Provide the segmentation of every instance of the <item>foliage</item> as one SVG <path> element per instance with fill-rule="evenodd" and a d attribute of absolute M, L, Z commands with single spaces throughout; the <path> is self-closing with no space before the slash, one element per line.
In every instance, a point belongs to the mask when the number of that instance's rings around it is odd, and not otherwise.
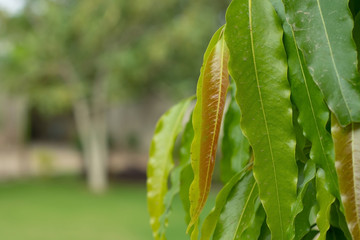
<path fill-rule="evenodd" d="M 193 55 L 205 47 L 203 41 L 214 28 L 219 19 L 206 20 L 221 10 L 222 4 L 206 5 L 204 0 L 193 2 L 185 0 L 160 1 L 154 5 L 151 0 L 96 0 L 92 1 L 84 0 L 75 1 L 69 0 L 32 0 L 26 2 L 25 9 L 18 15 L 1 14 L 5 24 L 0 26 L 1 41 L 7 43 L 6 53 L 0 54 L 0 70 L 1 74 L 0 93 L 7 92 L 24 96 L 29 104 L 43 114 L 55 114 L 72 112 L 83 155 L 84 164 L 90 187 L 97 192 L 104 191 L 107 184 L 107 161 L 109 157 L 109 113 L 115 104 L 127 100 L 135 100 L 141 102 L 159 93 L 172 96 L 170 102 L 183 96 L 188 91 L 186 86 L 194 84 L 193 77 L 195 63 L 199 61 L 200 55 Z M 193 34 L 190 26 L 197 26 L 200 30 Z M 176 61 L 187 61 L 189 65 L 179 65 Z"/>
<path fill-rule="evenodd" d="M 185 0 L 179 1 L 161 1 L 154 6 L 152 2 L 147 0 L 127 1 L 106 0 L 84 1 L 71 1 L 33 0 L 27 2 L 24 11 L 16 15 L 1 14 L 2 25 L 0 26 L 1 38 L 6 53 L 0 53 L 0 63 L 2 79 L 1 84 L 2 88 L 18 94 L 27 95 L 35 106 L 46 113 L 50 109 L 60 112 L 71 107 L 72 98 L 82 97 L 92 102 L 94 87 L 99 78 L 107 82 L 106 93 L 108 99 L 114 101 L 130 99 L 138 99 L 152 94 L 160 88 L 174 96 L 174 101 L 187 94 L 189 87 L 195 85 L 193 79 L 196 75 L 196 65 L 200 58 L 199 54 L 206 46 L 203 41 L 209 37 L 209 33 L 215 29 L 219 19 L 207 20 L 225 7 L 221 3 L 205 6 L 204 1 L 192 3 Z M 192 34 L 191 26 L 201 29 L 196 34 Z M 179 61 L 187 61 L 188 65 L 178 64 Z M 201 14 L 198 8 L 202 8 Z"/>
<path fill-rule="evenodd" d="M 205 54 L 197 89 L 197 102 L 190 120 L 193 124 L 194 134 L 191 147 L 191 162 L 193 171 L 193 181 L 189 189 L 188 199 L 183 197 L 186 214 L 190 216 L 188 231 L 191 239 L 234 239 L 334 239 L 360 239 L 360 217 L 359 166 L 360 76 L 358 70 L 359 24 L 359 5 L 357 1 L 335 1 L 330 4 L 321 0 L 298 1 L 294 0 L 232 0 L 226 14 L 226 24 L 215 33 Z M 205 219 L 200 230 L 199 216 L 208 195 L 215 162 L 215 154 L 226 98 L 228 70 L 232 79 L 232 88 L 225 116 L 222 141 L 221 178 L 224 182 L 224 187 L 219 193 L 213 210 Z M 150 212 L 165 199 L 162 192 L 156 204 L 148 200 L 148 207 L 152 218 L 159 216 Z M 165 239 L 164 232 L 153 227 L 154 239 Z M 149 170 L 164 159 L 153 159 L 149 163 Z M 169 180 L 163 178 L 162 182 L 166 187 Z M 153 139 L 159 138 L 160 133 L 156 131 Z M 148 183 L 154 176 L 148 172 Z M 176 140 L 170 134 L 167 139 Z M 183 143 L 183 147 L 190 147 L 188 143 Z M 166 229 L 167 223 L 163 223 L 162 229 Z M 153 197 L 149 190 L 147 198 Z M 179 175 L 177 181 L 184 181 Z M 158 149 L 165 149 L 158 145 Z"/>

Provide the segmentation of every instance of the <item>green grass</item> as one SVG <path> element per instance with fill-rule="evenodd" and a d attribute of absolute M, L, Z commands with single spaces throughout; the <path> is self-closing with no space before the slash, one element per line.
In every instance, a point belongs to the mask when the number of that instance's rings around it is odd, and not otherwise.
<path fill-rule="evenodd" d="M 152 239 L 146 202 L 146 189 L 144 184 L 113 184 L 106 194 L 99 196 L 94 195 L 87 191 L 84 183 L 74 178 L 59 178 L 61 179 L 19 181 L 0 185 L 0 240 L 143 240 Z M 171 240 L 181 240 L 188 239 L 184 232 L 186 228 L 184 221 L 184 214 L 179 199 L 175 199 L 175 203 L 169 223 L 167 238 Z M 210 202 L 214 203 L 214 196 L 211 194 Z"/>

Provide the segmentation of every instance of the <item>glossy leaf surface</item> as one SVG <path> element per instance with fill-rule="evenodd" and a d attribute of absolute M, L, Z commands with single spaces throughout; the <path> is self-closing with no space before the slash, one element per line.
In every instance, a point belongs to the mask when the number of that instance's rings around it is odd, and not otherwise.
<path fill-rule="evenodd" d="M 345 128 L 341 127 L 335 117 L 332 117 L 332 133 L 334 141 L 336 157 L 336 169 L 339 177 L 339 181 L 342 201 L 345 209 L 345 215 L 349 229 L 354 239 L 360 239 L 360 124 L 353 123 L 346 127 Z"/>
<path fill-rule="evenodd" d="M 255 216 L 254 216 L 249 224 L 248 228 L 243 231 L 242 238 L 245 239 L 251 240 L 254 239 L 259 239 L 261 232 L 262 223 L 265 222 L 265 212 L 259 200 L 259 198 L 256 203 L 257 204 L 259 203 L 258 209 Z"/>
<path fill-rule="evenodd" d="M 255 217 L 258 208 L 261 202 L 258 199 L 258 192 L 257 185 L 253 176 L 252 172 L 249 172 L 232 190 L 222 211 L 214 234 L 214 240 L 220 239 L 229 240 L 241 239 L 245 239 L 242 235 L 244 231 L 248 228 Z M 252 239 L 256 239 L 253 235 Z"/>
<path fill-rule="evenodd" d="M 320 169 L 318 169 L 316 176 L 316 191 L 317 189 L 316 198 L 319 206 L 319 210 L 317 214 L 317 220 L 316 218 L 317 225 L 320 231 L 319 240 L 326 239 L 326 235 L 328 230 L 330 227 L 330 212 L 332 203 L 335 201 L 335 197 L 330 194 L 326 189 L 325 184 L 325 175 L 324 170 Z"/>
<path fill-rule="evenodd" d="M 181 130 L 183 116 L 192 98 L 189 98 L 179 103 L 166 112 L 158 121 L 152 141 L 150 149 L 150 158 L 148 163 L 147 176 L 147 198 L 150 217 L 150 221 L 153 232 L 154 239 L 165 239 L 164 234 L 159 232 L 160 228 L 160 216 L 165 212 L 164 198 L 168 190 L 168 176 L 174 164 L 172 154 L 176 138 Z"/>
<path fill-rule="evenodd" d="M 220 162 L 221 180 L 225 183 L 236 173 L 240 171 L 244 168 L 249 161 L 250 157 L 250 146 L 240 127 L 240 117 L 241 115 L 240 110 L 235 98 L 236 86 L 235 84 L 231 84 L 231 96 L 229 106 L 225 115 L 224 120 L 223 134 L 221 150 L 222 150 L 222 158 Z"/>
<path fill-rule="evenodd" d="M 244 170 L 234 175 L 228 182 L 221 190 L 218 194 L 216 198 L 216 201 L 215 206 L 210 213 L 205 219 L 202 227 L 201 234 L 201 239 L 204 240 L 210 239 L 214 232 L 219 219 L 220 214 L 223 208 L 227 202 L 228 197 L 230 193 L 238 182 L 242 180 L 248 170 L 249 169 L 244 169 Z"/>
<path fill-rule="evenodd" d="M 292 99 L 299 111 L 298 122 L 303 129 L 303 132 L 306 138 L 309 139 L 312 144 L 310 154 L 310 158 L 319 166 L 325 170 L 326 188 L 336 197 L 340 200 L 338 181 L 335 168 L 333 142 L 330 133 L 326 130 L 326 126 L 329 116 L 329 112 L 327 107 L 324 102 L 322 93 L 313 80 L 308 70 L 304 60 L 302 52 L 298 48 L 298 41 L 293 30 L 286 21 L 284 8 L 281 0 L 271 0 L 283 22 L 284 36 L 284 40 L 286 51 L 288 57 L 289 71 L 289 79 L 291 87 Z"/>
<path fill-rule="evenodd" d="M 191 158 L 194 175 L 194 180 L 190 187 L 190 197 L 191 209 L 190 207 L 191 220 L 188 229 L 197 222 L 201 211 L 205 204 L 210 190 L 211 180 L 215 162 L 215 158 L 220 128 L 225 104 L 227 90 L 229 85 L 228 67 L 228 60 L 229 56 L 227 47 L 223 35 L 223 31 L 221 28 L 213 37 L 204 56 L 204 61 L 197 87 L 197 101 L 193 115 L 194 137 L 191 148 L 192 153 Z"/>
<path fill-rule="evenodd" d="M 282 43 L 282 31 L 281 24 L 270 2 L 266 0 L 234 0 L 230 5 L 226 14 L 227 26 L 225 32 L 225 36 L 230 52 L 230 72 L 237 85 L 237 99 L 242 113 L 241 126 L 253 149 L 255 158 L 254 163 L 254 175 L 259 188 L 259 194 L 267 216 L 267 222 L 272 234 L 272 239 L 292 239 L 294 234 L 292 206 L 296 200 L 297 174 L 297 168 L 295 160 L 295 138 L 292 126 L 292 109 L 290 99 L 290 91 L 287 79 L 286 55 Z"/>
<path fill-rule="evenodd" d="M 309 72 L 323 93 L 329 107 L 335 114 L 342 126 L 348 125 L 351 122 L 360 122 L 360 94 L 359 75 L 357 71 L 357 60 L 355 44 L 352 38 L 353 20 L 350 12 L 348 8 L 348 2 L 344 0 L 335 1 L 319 0 L 283 0 L 287 15 L 287 19 L 294 33 L 298 47 L 302 50 Z"/>

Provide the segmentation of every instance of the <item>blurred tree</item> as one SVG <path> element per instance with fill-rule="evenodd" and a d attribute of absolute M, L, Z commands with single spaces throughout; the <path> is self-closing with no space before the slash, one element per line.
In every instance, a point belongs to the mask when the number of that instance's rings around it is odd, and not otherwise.
<path fill-rule="evenodd" d="M 28 97 L 31 102 L 47 112 L 56 112 L 72 107 L 78 132 L 82 144 L 89 185 L 96 192 L 102 192 L 107 186 L 106 168 L 108 153 L 107 141 L 108 137 L 107 114 L 110 102 L 131 98 L 137 99 L 155 93 L 164 88 L 175 93 L 175 99 L 185 95 L 183 82 L 196 86 L 197 70 L 202 57 L 201 53 L 205 47 L 203 43 L 222 22 L 215 16 L 222 15 L 228 1 L 220 1 L 210 4 L 205 1 L 167 0 L 154 2 L 149 0 L 118 1 L 114 0 L 80 0 L 76 1 L 64 0 L 30 0 L 21 15 L 4 17 L 2 32 L 5 40 L 10 45 L 8 52 L 1 55 L 2 62 L 3 86 Z"/>

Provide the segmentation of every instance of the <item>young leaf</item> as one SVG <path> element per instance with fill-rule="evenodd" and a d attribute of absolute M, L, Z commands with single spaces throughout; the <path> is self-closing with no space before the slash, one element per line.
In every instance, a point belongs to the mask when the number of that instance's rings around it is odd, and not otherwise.
<path fill-rule="evenodd" d="M 185 212 L 185 221 L 187 225 L 190 220 L 190 208 L 189 193 L 190 185 L 193 179 L 193 174 L 190 161 L 190 153 L 191 143 L 194 137 L 194 133 L 192 123 L 192 114 L 191 117 L 185 128 L 182 139 L 181 143 L 180 152 L 180 163 L 183 167 L 180 173 L 180 186 L 179 193 Z"/>
<path fill-rule="evenodd" d="M 317 191 L 316 198 L 319 205 L 319 209 L 316 220 L 320 233 L 318 240 L 322 240 L 326 239 L 326 234 L 330 227 L 330 212 L 332 203 L 335 201 L 335 197 L 333 196 L 326 190 L 325 185 L 325 174 L 324 170 L 320 169 L 318 169 L 316 176 L 316 189 Z"/>
<path fill-rule="evenodd" d="M 191 148 L 192 153 L 191 158 L 194 175 L 194 179 L 190 187 L 190 199 L 191 207 L 190 209 L 191 219 L 188 230 L 197 222 L 201 211 L 204 206 L 209 194 L 217 147 L 218 139 L 227 92 L 229 83 L 227 66 L 229 57 L 227 47 L 223 35 L 223 30 L 221 29 L 214 35 L 204 56 L 204 61 L 197 87 L 197 102 L 194 111 L 193 119 L 194 133 L 194 139 Z"/>
<path fill-rule="evenodd" d="M 245 167 L 248 162 L 250 158 L 250 146 L 240 127 L 240 117 L 241 115 L 240 110 L 235 98 L 236 86 L 235 84 L 231 84 L 231 97 L 229 106 L 224 118 L 223 136 L 221 149 L 222 151 L 222 158 L 220 162 L 221 179 L 224 183 L 228 182 L 231 177 Z"/>
<path fill-rule="evenodd" d="M 329 116 L 328 109 L 323 100 L 323 96 L 321 92 L 314 82 L 306 67 L 301 51 L 298 48 L 298 41 L 294 36 L 294 31 L 286 21 L 284 7 L 280 0 L 271 0 L 274 4 L 279 15 L 283 22 L 284 36 L 284 40 L 286 51 L 288 57 L 289 71 L 289 77 L 292 95 L 292 99 L 299 111 L 298 121 L 303 130 L 305 136 L 312 144 L 310 155 L 311 160 L 316 162 L 316 164 L 325 170 L 326 187 L 331 194 L 340 200 L 338 181 L 335 168 L 333 143 L 330 133 L 326 130 L 326 126 Z"/>
<path fill-rule="evenodd" d="M 210 213 L 205 219 L 202 227 L 201 234 L 201 240 L 205 240 L 210 239 L 214 232 L 221 212 L 227 201 L 228 197 L 228 196 L 234 187 L 238 182 L 242 180 L 248 170 L 249 170 L 247 166 L 246 168 L 241 171 L 233 176 L 221 190 L 218 194 L 216 198 L 216 201 L 215 206 Z"/>
<path fill-rule="evenodd" d="M 258 198 L 258 192 L 257 185 L 253 176 L 252 172 L 249 172 L 232 190 L 222 211 L 217 225 L 215 231 L 213 240 L 222 239 L 226 240 L 245 239 L 242 235 L 247 228 L 248 228 L 255 217 L 260 204 L 261 204 Z M 257 239 L 253 237 L 248 239 Z"/>
<path fill-rule="evenodd" d="M 347 5 L 349 1 L 341 0 L 328 2 L 324 0 L 283 0 L 284 3 L 288 21 L 294 33 L 298 46 L 302 51 L 309 71 L 315 81 L 323 93 L 329 107 L 336 116 L 342 126 L 348 125 L 351 122 L 360 122 L 360 92 L 359 75 L 357 71 L 357 60 L 355 44 L 352 38 L 353 20 Z"/>
<path fill-rule="evenodd" d="M 179 164 L 171 173 L 170 180 L 171 178 L 171 187 L 166 194 L 164 198 L 164 202 L 165 210 L 163 214 L 160 218 L 160 226 L 161 226 L 159 231 L 160 235 L 164 235 L 168 220 L 171 212 L 171 208 L 174 197 L 178 194 L 180 190 L 181 174 L 186 166 L 190 164 L 190 145 L 193 138 L 192 117 L 190 119 L 186 125 L 183 134 L 181 142 L 180 153 L 180 159 Z M 187 189 L 187 193 L 188 191 L 190 189 Z"/>
<path fill-rule="evenodd" d="M 332 128 L 331 128 L 334 141 L 335 149 L 336 168 L 339 178 L 339 182 L 342 201 L 345 211 L 345 215 L 349 229 L 354 239 L 360 239 L 360 124 L 353 123 L 344 128 L 340 126 L 339 122 L 337 121 L 335 117 L 332 117 Z"/>
<path fill-rule="evenodd" d="M 150 216 L 150 221 L 153 232 L 154 239 L 165 239 L 164 234 L 159 232 L 160 228 L 160 216 L 165 212 L 165 206 L 163 203 L 165 195 L 168 189 L 167 182 L 168 184 L 168 177 L 169 173 L 173 167 L 172 153 L 175 141 L 177 136 L 181 130 L 181 127 L 183 116 L 192 98 L 190 98 L 182 101 L 166 112 L 160 119 L 157 124 L 150 148 L 150 155 L 147 172 L 147 194 L 148 208 Z"/>
<path fill-rule="evenodd" d="M 254 176 L 258 184 L 259 194 L 267 216 L 267 223 L 271 231 L 273 239 L 292 239 L 294 234 L 292 206 L 296 200 L 297 176 L 297 168 L 295 158 L 295 138 L 292 125 L 292 109 L 290 99 L 290 91 L 287 79 L 286 55 L 282 43 L 282 31 L 281 24 L 269 0 L 233 0 L 228 9 L 226 16 L 227 24 L 225 32 L 225 36 L 230 52 L 230 72 L 237 85 L 237 99 L 242 113 L 241 126 L 253 149 L 255 158 L 254 163 Z"/>

